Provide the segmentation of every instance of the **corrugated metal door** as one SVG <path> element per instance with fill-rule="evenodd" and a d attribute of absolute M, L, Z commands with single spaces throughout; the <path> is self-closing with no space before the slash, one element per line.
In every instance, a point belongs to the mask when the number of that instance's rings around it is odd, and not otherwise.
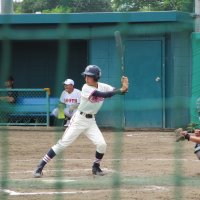
<path fill-rule="evenodd" d="M 90 42 L 89 50 L 90 64 L 94 64 L 99 66 L 101 68 L 102 74 L 100 81 L 101 82 L 109 84 L 115 87 L 119 87 L 121 76 L 121 69 L 119 66 L 115 42 L 114 38 L 110 39 L 92 39 Z M 115 97 L 109 98 L 105 100 L 103 106 L 98 113 L 96 118 L 98 125 L 103 126 L 109 126 L 116 127 L 117 125 L 121 125 L 122 117 L 124 114 L 122 111 L 121 106 L 121 102 L 123 99 L 121 100 L 121 96 L 117 95 Z"/>
<path fill-rule="evenodd" d="M 164 126 L 164 111 L 163 106 L 164 103 L 163 98 L 164 94 L 163 87 L 164 80 L 163 79 L 163 70 L 162 72 L 163 64 L 163 42 L 161 38 L 157 40 L 130 40 L 126 41 L 125 46 L 125 72 L 128 76 L 130 81 L 130 87 L 129 91 L 125 96 L 125 127 L 156 127 L 160 128 Z"/>

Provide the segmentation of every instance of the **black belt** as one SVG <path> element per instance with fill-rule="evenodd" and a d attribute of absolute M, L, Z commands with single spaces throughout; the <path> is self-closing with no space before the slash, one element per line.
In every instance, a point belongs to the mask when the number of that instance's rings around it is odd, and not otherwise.
<path fill-rule="evenodd" d="M 83 112 L 81 112 L 79 113 L 87 118 L 93 118 L 94 116 L 95 115 L 89 114 L 87 114 Z"/>

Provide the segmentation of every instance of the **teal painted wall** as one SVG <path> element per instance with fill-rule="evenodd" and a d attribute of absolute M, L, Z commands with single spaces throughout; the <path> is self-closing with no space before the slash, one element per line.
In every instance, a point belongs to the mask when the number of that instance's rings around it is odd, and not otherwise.
<path fill-rule="evenodd" d="M 94 64 L 99 66 L 101 68 L 102 72 L 102 76 L 100 80 L 100 82 L 106 83 L 118 88 L 120 87 L 121 68 L 119 64 L 114 39 L 92 39 L 94 40 L 90 40 L 89 50 L 89 56 L 90 64 Z M 97 117 L 97 121 L 99 125 L 106 126 L 110 126 L 119 127 L 123 126 L 123 122 L 124 102 L 124 98 L 117 95 L 110 99 L 106 99 L 102 108 L 98 114 Z"/>
<path fill-rule="evenodd" d="M 174 33 L 167 35 L 163 35 L 165 43 L 164 52 L 164 60 L 163 64 L 165 65 L 164 77 L 165 81 L 164 85 L 165 101 L 165 113 L 163 127 L 168 128 L 172 128 L 181 127 L 187 125 L 190 121 L 189 107 L 190 103 L 191 85 L 191 66 L 190 62 L 191 58 L 190 53 L 191 49 L 190 45 L 190 33 Z M 90 53 L 89 51 L 90 63 L 98 65 L 102 68 L 102 78 L 101 80 L 115 86 L 120 86 L 118 77 L 120 76 L 120 69 L 116 52 L 115 43 L 113 39 L 95 39 L 90 41 Z M 99 124 L 106 126 L 111 126 L 115 125 L 116 121 L 116 115 L 119 113 L 117 121 L 122 123 L 123 119 L 123 115 L 124 110 L 120 114 L 121 110 L 119 109 L 124 109 L 124 104 L 124 100 L 119 97 L 115 97 L 112 99 L 106 100 L 104 105 L 97 119 Z M 147 128 L 146 124 L 141 125 L 139 127 Z M 129 92 L 133 92 L 138 89 L 134 86 L 134 91 L 130 90 Z M 135 126 L 133 122 L 133 127 L 138 127 L 137 125 Z M 114 68 L 113 66 L 118 66 L 118 68 Z M 118 104 L 118 108 L 114 107 Z M 132 72 L 137 74 L 137 71 Z M 129 71 L 128 77 L 130 74 L 130 69 Z M 145 39 L 148 40 L 149 36 Z M 142 79 L 145 77 L 141 77 L 141 81 Z M 115 118 L 114 120 L 113 115 Z"/>
<path fill-rule="evenodd" d="M 166 99 L 166 126 L 170 128 L 182 127 L 187 125 L 190 121 L 190 111 L 189 111 L 191 91 L 191 51 L 190 32 L 181 33 L 180 32 L 176 33 L 173 33 L 167 36 L 166 41 Z"/>
<path fill-rule="evenodd" d="M 198 111 L 197 109 L 197 102 L 198 98 L 200 98 L 200 60 L 200 33 L 197 32 L 192 34 L 192 96 L 191 100 L 190 109 L 191 122 L 198 123 L 199 125 L 200 117 L 199 119 L 199 114 L 198 112 L 200 109 L 199 105 L 198 106 Z M 198 105 L 199 103 L 199 101 L 198 100 Z M 199 126 L 200 128 L 200 125 Z"/>
<path fill-rule="evenodd" d="M 127 39 L 125 43 L 125 71 L 129 77 L 130 87 L 129 92 L 125 96 L 125 111 L 126 127 L 134 127 L 138 128 L 142 127 L 147 128 L 160 128 L 164 127 L 164 113 L 163 88 L 165 79 L 165 75 L 163 72 L 164 68 L 163 67 L 164 55 L 163 48 L 165 44 L 162 38 L 137 38 L 133 39 Z"/>
<path fill-rule="evenodd" d="M 110 99 L 106 99 L 102 109 L 97 116 L 98 124 L 105 126 L 113 126 L 115 127 L 119 125 L 132 128 L 146 127 L 163 127 L 162 108 L 162 86 L 161 82 L 156 82 L 155 80 L 158 75 L 162 79 L 161 75 L 162 71 L 162 39 L 135 39 L 128 39 L 124 42 L 126 50 L 125 51 L 125 73 L 129 78 L 130 82 L 128 95 L 124 96 L 116 96 Z M 101 67 L 102 71 L 102 77 L 100 81 L 104 82 L 120 88 L 120 78 L 122 73 L 120 64 L 119 63 L 119 58 L 116 52 L 116 48 L 114 39 L 95 39 L 90 41 L 90 62 Z M 148 100 L 144 97 L 151 98 L 148 102 Z M 156 106 L 151 104 L 150 106 L 149 103 L 157 104 Z"/>

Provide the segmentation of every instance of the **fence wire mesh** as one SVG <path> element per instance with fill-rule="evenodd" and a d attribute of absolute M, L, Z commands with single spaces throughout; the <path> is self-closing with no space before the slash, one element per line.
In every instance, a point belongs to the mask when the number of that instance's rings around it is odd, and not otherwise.
<path fill-rule="evenodd" d="M 40 125 L 44 125 L 49 126 L 50 105 L 48 92 L 43 89 L 0 89 L 0 125 L 6 126 L 11 125 L 32 125 L 36 126 Z"/>
<path fill-rule="evenodd" d="M 1 151 L 1 171 L 0 199 L 5 200 L 11 199 L 11 195 L 16 195 L 18 199 L 35 199 L 31 195 L 38 195 L 36 199 L 45 199 L 47 194 L 49 200 L 54 200 L 71 199 L 68 195 L 74 193 L 69 189 L 76 190 L 76 195 L 80 195 L 74 199 L 99 199 L 98 196 L 102 197 L 102 193 L 107 193 L 103 197 L 106 199 L 118 200 L 123 199 L 134 199 L 135 194 L 145 188 L 148 190 L 150 186 L 155 186 L 150 192 L 156 192 L 154 189 L 157 188 L 159 193 L 163 187 L 173 187 L 173 194 L 168 194 L 169 199 L 181 200 L 183 198 L 182 187 L 189 188 L 199 183 L 198 179 L 186 178 L 182 172 L 182 148 L 173 142 L 170 151 L 172 158 L 170 157 L 174 162 L 170 168 L 170 172 L 161 176 L 151 175 L 146 177 L 139 174 L 130 172 L 131 176 L 126 176 L 120 172 L 122 169 L 122 162 L 124 158 L 124 139 L 125 133 L 121 131 L 122 124 L 115 124 L 119 129 L 114 129 L 114 136 L 110 142 L 113 146 L 113 151 L 111 154 L 113 163 L 108 166 L 113 170 L 113 175 L 93 180 L 80 174 L 86 171 L 84 170 L 75 173 L 79 174 L 70 181 L 65 180 L 67 176 L 70 176 L 70 172 L 64 173 L 64 168 L 71 164 L 65 164 L 65 159 L 63 153 L 56 158 L 55 168 L 56 174 L 52 175 L 53 179 L 38 180 L 27 178 L 27 180 L 17 179 L 11 180 L 11 176 L 9 162 L 12 159 L 8 153 L 10 149 L 9 130 L 5 129 L 0 131 Z M 44 125 L 48 124 L 49 100 L 46 91 L 42 90 L 18 90 L 12 89 L 12 95 L 17 101 L 12 104 L 1 102 L 0 107 L 1 111 L 0 116 L 0 121 L 1 125 Z M 3 53 L 3 57 L 2 62 L 4 67 L 0 76 L 2 80 L 9 74 L 10 58 L 11 60 L 9 40 L 15 39 L 19 40 L 24 39 L 32 39 L 36 40 L 45 39 L 55 39 L 59 40 L 58 56 L 55 88 L 58 88 L 59 81 L 65 79 L 65 74 L 68 69 L 67 63 L 68 39 L 73 33 L 67 25 L 62 24 L 55 30 L 48 31 L 40 30 L 32 32 L 31 30 L 21 31 L 11 29 L 9 25 L 3 26 L 0 37 L 5 44 L 2 49 Z M 143 141 L 148 139 L 149 135 L 139 139 L 143 140 L 137 149 L 131 149 L 126 159 L 131 160 L 133 152 L 137 154 L 135 160 L 139 162 L 141 156 L 146 157 L 142 161 L 141 165 L 149 160 L 148 151 L 149 146 L 142 156 L 139 151 L 144 150 Z M 94 33 L 95 37 L 101 38 L 106 36 L 110 37 L 111 30 L 104 31 L 97 29 Z M 116 108 L 120 113 L 121 117 L 123 117 L 121 109 L 123 109 L 123 99 L 117 102 Z M 87 157 L 84 159 L 77 156 L 78 163 L 75 164 L 77 168 L 83 165 L 83 161 L 88 162 Z M 62 136 L 58 131 L 52 136 L 55 143 Z M 10 91 L 0 89 L 0 96 L 6 96 Z M 28 156 L 38 159 L 34 155 L 35 149 L 31 149 Z M 101 194 L 92 193 L 92 197 L 88 194 L 88 190 L 98 191 L 99 190 Z M 128 29 L 128 25 L 122 23 L 122 29 L 125 33 Z M 88 38 L 90 33 L 77 33 L 77 35 L 83 34 L 83 37 Z M 164 144 L 165 142 L 162 137 L 156 144 Z M 34 140 L 33 134 L 33 142 L 39 143 L 37 148 L 41 148 L 41 144 L 38 140 Z M 31 170 L 36 161 L 29 159 L 28 162 L 32 162 Z M 131 193 L 127 198 L 127 195 L 122 195 L 122 192 Z M 148 199 L 148 195 L 141 198 L 137 196 L 138 199 Z M 22 170 L 24 162 L 23 160 L 19 170 Z M 18 193 L 14 193 L 10 190 L 18 190 Z M 45 190 L 45 194 L 37 191 Z M 160 27 L 163 31 L 167 27 Z M 157 28 L 153 33 L 158 33 Z M 43 152 L 37 153 L 38 157 Z M 106 192 L 111 191 L 111 196 Z M 151 138 L 156 137 L 153 133 Z M 20 151 L 15 153 L 20 155 Z M 71 161 L 74 156 L 72 151 L 72 156 Z M 162 170 L 160 167 L 156 171 Z M 28 176 L 32 176 L 29 171 Z M 47 143 L 44 146 L 48 148 Z M 87 195 L 82 198 L 83 194 Z M 30 103 L 34 102 L 34 106 Z M 41 98 L 43 103 L 41 105 Z M 40 103 L 37 104 L 38 99 Z M 43 110 L 41 113 L 41 106 Z M 83 147 L 88 148 L 87 145 Z M 20 193 L 21 190 L 25 192 Z M 9 18 L 6 20 L 9 22 Z M 18 107 L 15 107 L 16 103 Z M 41 138 L 45 137 L 41 135 Z M 134 189 L 138 187 L 140 189 Z M 132 188 L 134 192 L 131 192 Z M 156 197 L 159 199 L 159 195 Z M 158 185 L 160 186 L 158 190 Z"/>

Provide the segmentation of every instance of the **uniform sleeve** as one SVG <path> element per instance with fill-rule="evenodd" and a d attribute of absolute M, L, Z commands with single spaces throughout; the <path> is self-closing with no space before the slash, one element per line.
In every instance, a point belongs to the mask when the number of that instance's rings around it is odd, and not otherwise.
<path fill-rule="evenodd" d="M 114 90 L 105 92 L 101 92 L 97 90 L 95 90 L 92 95 L 92 96 L 106 98 L 112 97 L 112 96 L 117 94 L 121 94 L 121 91 L 119 90 Z"/>
<path fill-rule="evenodd" d="M 109 92 L 114 90 L 115 88 L 110 85 L 106 84 L 102 84 L 103 88 L 103 91 L 101 92 Z"/>
<path fill-rule="evenodd" d="M 92 94 L 92 96 L 97 97 L 103 98 L 107 98 L 111 97 L 116 94 L 119 94 L 120 92 L 119 90 L 115 90 L 115 88 L 107 84 L 103 83 L 99 83 L 98 89 L 95 90 Z"/>
<path fill-rule="evenodd" d="M 87 99 L 91 96 L 91 95 L 96 89 L 93 87 L 89 86 L 86 84 L 84 84 L 84 85 L 81 92 L 81 96 Z"/>

